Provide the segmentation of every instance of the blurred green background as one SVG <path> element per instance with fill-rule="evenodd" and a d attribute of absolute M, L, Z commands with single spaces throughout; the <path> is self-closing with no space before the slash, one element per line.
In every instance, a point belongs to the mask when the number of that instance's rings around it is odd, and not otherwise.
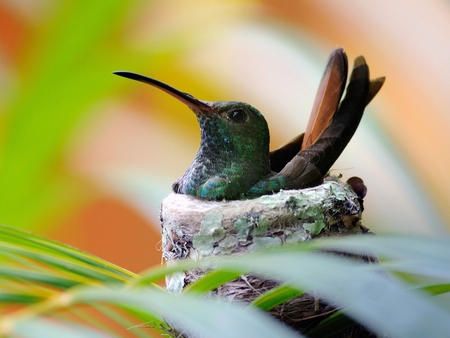
<path fill-rule="evenodd" d="M 160 262 L 158 210 L 161 200 L 170 193 L 171 184 L 183 173 L 195 156 L 199 140 L 199 130 L 194 115 L 180 103 L 156 89 L 112 75 L 114 70 L 128 70 L 154 77 L 204 100 L 236 100 L 248 102 L 264 113 L 271 130 L 271 147 L 276 148 L 304 130 L 320 78 L 329 52 L 336 46 L 344 47 L 351 61 L 360 54 L 365 55 L 373 77 L 386 76 L 386 84 L 367 110 L 359 129 L 334 168 L 346 178 L 355 175 L 362 177 L 368 187 L 364 216 L 365 224 L 376 232 L 396 232 L 448 233 L 450 216 L 447 171 L 450 167 L 449 147 L 450 103 L 450 2 L 437 0 L 415 3 L 406 0 L 373 2 L 320 0 L 314 1 L 221 1 L 217 0 L 151 1 L 0 0 L 0 222 L 33 231 L 78 247 L 136 272 Z"/>

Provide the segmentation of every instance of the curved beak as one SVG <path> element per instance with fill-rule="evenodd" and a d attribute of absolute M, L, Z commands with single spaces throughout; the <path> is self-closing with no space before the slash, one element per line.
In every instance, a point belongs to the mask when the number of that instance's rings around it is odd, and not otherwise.
<path fill-rule="evenodd" d="M 178 100 L 185 104 L 195 112 L 199 113 L 207 111 L 208 112 L 212 112 L 212 108 L 206 103 L 197 99 L 188 93 L 182 92 L 164 83 L 152 78 L 146 76 L 131 72 L 125 71 L 117 71 L 112 73 L 113 74 L 127 78 L 145 83 L 153 86 L 167 93 Z"/>

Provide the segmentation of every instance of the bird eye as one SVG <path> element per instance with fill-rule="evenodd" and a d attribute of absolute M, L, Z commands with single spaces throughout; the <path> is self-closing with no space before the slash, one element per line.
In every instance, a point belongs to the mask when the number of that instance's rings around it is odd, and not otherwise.
<path fill-rule="evenodd" d="M 247 114 L 242 110 L 234 110 L 229 113 L 229 117 L 233 122 L 237 123 L 241 123 L 245 122 L 247 118 Z"/>

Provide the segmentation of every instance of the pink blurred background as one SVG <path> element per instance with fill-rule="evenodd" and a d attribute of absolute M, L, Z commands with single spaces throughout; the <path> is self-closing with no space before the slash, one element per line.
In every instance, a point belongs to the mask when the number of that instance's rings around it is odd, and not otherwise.
<path fill-rule="evenodd" d="M 342 173 L 345 179 L 355 175 L 364 179 L 368 188 L 364 216 L 365 225 L 377 232 L 448 233 L 450 216 L 447 171 L 450 166 L 449 148 L 450 104 L 450 3 L 438 0 L 420 2 L 383 0 L 374 2 L 321 0 L 311 1 L 157 1 L 100 2 L 1 0 L 0 5 L 0 223 L 28 229 L 87 251 L 136 272 L 160 263 L 158 210 L 162 199 L 169 194 L 171 185 L 188 167 L 198 149 L 199 131 L 194 115 L 180 103 L 156 89 L 112 75 L 114 70 L 128 70 L 154 77 L 204 100 L 235 100 L 249 102 L 264 114 L 271 130 L 271 146 L 276 148 L 304 130 L 327 56 L 334 47 L 342 45 L 351 61 L 360 54 L 364 55 L 370 67 L 372 77 L 386 76 L 385 86 L 370 105 L 356 134 L 334 167 L 333 173 Z"/>

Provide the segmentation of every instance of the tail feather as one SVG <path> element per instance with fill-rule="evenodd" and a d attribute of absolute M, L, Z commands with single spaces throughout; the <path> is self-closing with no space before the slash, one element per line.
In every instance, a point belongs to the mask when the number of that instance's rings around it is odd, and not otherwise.
<path fill-rule="evenodd" d="M 366 106 L 380 90 L 384 82 L 384 77 L 369 81 L 369 68 L 363 56 L 355 59 L 354 65 L 346 91 L 345 96 L 332 116 L 331 120 L 325 128 L 323 127 L 314 143 L 302 150 L 301 146 L 305 141 L 306 135 L 301 134 L 282 147 L 270 153 L 271 169 L 277 173 L 268 180 L 274 183 L 272 188 L 278 184 L 280 188 L 272 191 L 283 189 L 299 189 L 314 186 L 323 182 L 323 178 L 340 155 L 354 134 L 359 124 Z M 317 121 L 321 118 L 314 117 L 309 120 Z M 319 108 L 318 113 L 323 110 Z"/>
<path fill-rule="evenodd" d="M 347 56 L 341 47 L 332 51 L 329 57 L 326 68 L 322 77 L 316 96 L 306 129 L 301 149 L 305 149 L 316 141 L 319 136 L 329 123 L 336 111 L 344 91 L 347 79 L 348 65 Z"/>

